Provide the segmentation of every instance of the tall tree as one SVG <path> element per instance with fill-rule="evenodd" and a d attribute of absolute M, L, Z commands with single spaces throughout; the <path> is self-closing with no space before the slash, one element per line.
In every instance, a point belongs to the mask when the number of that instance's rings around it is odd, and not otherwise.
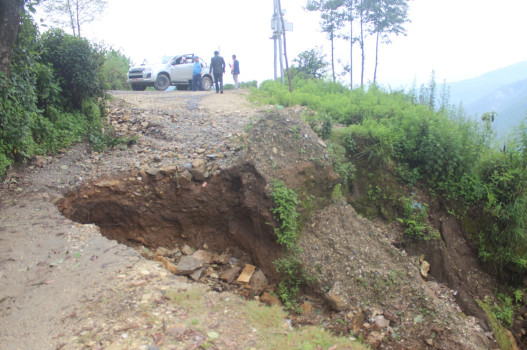
<path fill-rule="evenodd" d="M 334 58 L 334 41 L 337 36 L 337 31 L 343 27 L 343 15 L 341 6 L 342 6 L 345 0 L 307 0 L 306 10 L 311 11 L 317 11 L 321 13 L 321 28 L 323 32 L 327 33 L 331 44 L 331 58 L 332 76 L 334 83 L 336 80 Z"/>
<path fill-rule="evenodd" d="M 51 21 L 56 25 L 63 28 L 68 27 L 71 29 L 73 35 L 80 37 L 81 35 L 81 28 L 84 24 L 92 22 L 95 18 L 103 12 L 107 4 L 107 0 L 43 0 L 44 9 L 50 16 Z"/>
<path fill-rule="evenodd" d="M 25 4 L 27 0 L 0 0 L 0 71 L 8 76 L 11 59 L 12 51 L 16 40 L 22 12 Z"/>
<path fill-rule="evenodd" d="M 350 88 L 353 89 L 353 47 L 357 39 L 353 34 L 353 27 L 355 16 L 356 4 L 357 0 L 344 0 L 343 6 L 343 10 L 342 14 L 343 16 L 343 20 L 349 22 L 349 36 L 346 34 L 341 36 L 344 39 L 350 41 L 350 62 L 348 71 L 350 75 Z"/>
<path fill-rule="evenodd" d="M 360 22 L 360 36 L 358 40 L 361 50 L 361 87 L 365 86 L 364 85 L 364 80 L 365 58 L 365 32 L 369 23 L 369 14 L 371 10 L 372 1 L 376 0 L 358 0 L 358 3 L 356 7 L 358 15 Z"/>
<path fill-rule="evenodd" d="M 386 44 L 391 43 L 390 34 L 401 35 L 406 35 L 406 29 L 402 26 L 409 21 L 408 16 L 408 7 L 407 0 L 367 0 L 369 10 L 367 14 L 368 17 L 368 21 L 371 25 L 369 32 L 376 36 L 376 50 L 375 61 L 374 78 L 373 80 L 376 84 L 378 61 L 379 45 L 379 41 Z"/>
<path fill-rule="evenodd" d="M 314 49 L 307 50 L 300 53 L 297 58 L 293 59 L 293 62 L 297 64 L 296 68 L 300 72 L 304 73 L 306 76 L 313 77 L 317 79 L 322 78 L 325 74 L 327 70 L 327 63 L 325 60 L 325 54 L 323 54 L 319 48 L 312 48 Z"/>

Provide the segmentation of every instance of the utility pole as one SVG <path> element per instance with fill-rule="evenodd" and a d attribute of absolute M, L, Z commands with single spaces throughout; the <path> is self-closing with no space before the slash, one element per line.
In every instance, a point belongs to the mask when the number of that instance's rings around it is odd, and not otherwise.
<path fill-rule="evenodd" d="M 282 83 L 284 83 L 283 64 L 283 51 L 282 36 L 284 31 L 293 31 L 293 24 L 286 21 L 282 22 L 282 17 L 280 13 L 280 8 L 278 0 L 273 0 L 274 6 L 273 14 L 271 24 L 271 28 L 273 31 L 273 36 L 270 38 L 274 40 L 274 80 L 277 80 L 277 69 L 278 61 L 279 59 L 280 71 L 280 75 Z M 282 16 L 286 12 L 282 10 Z M 277 53 L 277 46 L 278 48 L 278 56 Z"/>

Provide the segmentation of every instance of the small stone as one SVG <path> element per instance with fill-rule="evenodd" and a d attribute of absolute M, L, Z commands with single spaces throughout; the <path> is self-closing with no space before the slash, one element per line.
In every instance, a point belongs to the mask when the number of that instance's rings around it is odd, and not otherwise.
<path fill-rule="evenodd" d="M 260 301 L 268 305 L 269 306 L 275 305 L 279 306 L 283 306 L 282 305 L 279 299 L 275 296 L 270 294 L 271 293 L 264 292 L 260 297 Z"/>
<path fill-rule="evenodd" d="M 184 334 L 185 330 L 185 326 L 182 324 L 176 324 L 171 326 L 166 330 L 166 334 L 168 337 L 175 338 Z"/>
<path fill-rule="evenodd" d="M 226 264 L 232 256 L 228 253 L 224 252 L 222 254 L 218 256 L 218 255 L 213 256 L 212 261 L 213 263 L 222 264 Z"/>
<path fill-rule="evenodd" d="M 220 274 L 220 278 L 228 283 L 232 283 L 236 278 L 241 269 L 241 268 L 237 266 L 224 271 Z"/>
<path fill-rule="evenodd" d="M 249 284 L 251 288 L 251 293 L 254 295 L 259 295 L 268 284 L 268 281 L 265 275 L 262 270 L 257 270 L 253 275 L 250 280 Z"/>
<path fill-rule="evenodd" d="M 201 268 L 193 272 L 190 276 L 194 281 L 198 281 L 201 277 L 203 273 L 204 269 L 205 268 Z"/>
<path fill-rule="evenodd" d="M 379 315 L 375 317 L 374 321 L 373 326 L 375 330 L 379 331 L 389 326 L 390 323 L 391 322 L 383 317 L 385 316 Z"/>
<path fill-rule="evenodd" d="M 154 157 L 154 161 L 157 162 L 161 162 L 162 160 L 161 156 L 160 156 L 156 154 Z"/>
<path fill-rule="evenodd" d="M 205 175 L 205 168 L 203 164 L 202 166 L 191 169 L 190 172 L 194 180 L 198 181 L 202 181 L 205 180 L 206 176 Z"/>
<path fill-rule="evenodd" d="M 370 345 L 374 348 L 378 348 L 377 347 L 382 341 L 385 335 L 386 334 L 382 333 L 376 331 L 372 331 L 368 336 L 366 339 L 366 343 Z"/>
<path fill-rule="evenodd" d="M 300 306 L 303 315 L 309 314 L 312 310 L 312 304 L 306 301 Z"/>
<path fill-rule="evenodd" d="M 184 255 L 192 255 L 194 251 L 193 250 L 191 247 L 185 244 L 182 248 L 181 251 Z"/>
<path fill-rule="evenodd" d="M 421 264 L 420 272 L 422 276 L 422 277 L 426 278 L 430 269 L 430 265 L 427 261 L 423 260 Z"/>
<path fill-rule="evenodd" d="M 328 293 L 324 294 L 324 296 L 329 305 L 331 309 L 338 312 L 346 310 L 348 307 L 344 301 L 337 295 L 336 294 L 332 294 L 330 290 L 330 293 Z"/>
<path fill-rule="evenodd" d="M 353 317 L 352 322 L 352 329 L 354 334 L 359 334 L 359 332 L 361 328 L 365 321 L 365 316 L 361 309 L 359 309 L 356 315 Z"/>
<path fill-rule="evenodd" d="M 203 263 L 210 263 L 211 259 L 210 253 L 204 250 L 196 250 L 191 256 L 196 259 L 202 262 Z"/>
<path fill-rule="evenodd" d="M 186 275 L 191 274 L 202 267 L 203 263 L 201 261 L 190 256 L 185 256 L 184 255 L 177 265 L 177 274 L 182 275 Z"/>

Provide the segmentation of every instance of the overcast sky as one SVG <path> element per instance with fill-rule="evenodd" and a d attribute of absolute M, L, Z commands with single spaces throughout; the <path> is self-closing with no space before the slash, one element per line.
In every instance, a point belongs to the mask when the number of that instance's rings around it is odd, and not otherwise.
<path fill-rule="evenodd" d="M 108 6 L 103 16 L 91 24 L 85 25 L 83 35 L 91 40 L 100 41 L 119 49 L 136 63 L 148 58 L 186 53 L 196 53 L 208 61 L 218 47 L 228 62 L 233 53 L 237 54 L 241 69 L 240 81 L 256 80 L 261 81 L 273 78 L 273 45 L 271 23 L 273 0 L 152 0 L 148 1 L 130 0 L 108 0 Z M 527 53 L 525 16 L 527 12 L 527 0 L 411 0 L 409 15 L 411 22 L 406 25 L 408 36 L 392 37 L 392 44 L 380 46 L 377 80 L 385 86 L 410 86 L 415 79 L 418 85 L 429 80 L 432 70 L 436 71 L 436 80 L 439 84 L 445 80 L 451 82 L 475 77 L 492 70 L 523 61 L 527 61 Z M 288 57 L 290 62 L 301 52 L 317 46 L 322 47 L 329 61 L 331 45 L 319 28 L 319 14 L 303 11 L 306 0 L 282 0 L 282 7 L 286 10 L 285 19 L 293 24 L 293 32 L 286 32 Z M 374 41 L 372 37 L 366 42 L 367 48 L 365 81 L 373 80 L 374 52 Z M 349 62 L 349 43 L 339 40 L 336 44 L 336 58 L 342 62 L 337 68 Z M 359 45 L 355 45 L 354 83 L 359 83 L 360 73 Z"/>

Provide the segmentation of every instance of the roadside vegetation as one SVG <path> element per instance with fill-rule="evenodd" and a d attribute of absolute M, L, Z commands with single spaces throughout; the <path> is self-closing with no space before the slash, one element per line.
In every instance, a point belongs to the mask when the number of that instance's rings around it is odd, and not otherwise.
<path fill-rule="evenodd" d="M 37 155 L 54 154 L 80 141 L 87 140 L 98 150 L 135 141 L 116 138 L 112 128 L 104 125 L 108 89 L 127 89 L 126 74 L 130 61 L 121 53 L 113 49 L 91 43 L 85 39 L 68 34 L 59 29 L 51 29 L 41 35 L 30 15 L 25 13 L 22 17 L 8 75 L 0 73 L 0 177 L 10 165 L 16 162 L 25 162 Z"/>
<path fill-rule="evenodd" d="M 355 198 L 353 204 L 362 215 L 398 221 L 405 227 L 406 239 L 440 239 L 440 235 L 428 222 L 428 205 L 413 195 L 419 191 L 427 193 L 430 197 L 442 202 L 450 214 L 458 219 L 478 247 L 480 260 L 492 267 L 496 275 L 509 286 L 501 292 L 512 297 L 498 299 L 493 310 L 510 310 L 510 313 L 497 312 L 498 319 L 509 327 L 512 323 L 511 316 L 521 301 L 511 295 L 524 292 L 520 282 L 527 274 L 527 197 L 526 193 L 527 139 L 527 127 L 522 123 L 504 145 L 495 146 L 492 129 L 493 113 L 484 113 L 479 121 L 466 116 L 461 108 L 448 104 L 448 96 L 436 97 L 436 85 L 433 74 L 429 85 L 410 91 L 386 90 L 375 85 L 353 90 L 328 78 L 315 78 L 305 66 L 292 67 L 293 93 L 286 86 L 274 81 L 264 81 L 251 95 L 252 101 L 283 107 L 299 105 L 305 107 L 304 118 L 327 144 L 335 165 L 343 180 L 342 189 L 348 197 L 353 186 L 360 186 L 366 194 L 363 198 Z M 502 299 L 512 301 L 504 306 Z"/>
<path fill-rule="evenodd" d="M 423 191 L 442 202 L 450 213 L 463 223 L 463 227 L 477 245 L 481 261 L 493 267 L 495 274 L 508 284 L 495 303 L 484 310 L 493 313 L 501 323 L 510 326 L 515 312 L 522 299 L 521 281 L 527 276 L 527 126 L 523 124 L 518 127 L 505 144 L 496 145 L 493 138 L 492 123 L 496 115 L 491 112 L 483 114 L 480 120 L 469 119 L 460 108 L 449 104 L 446 89 L 438 96 L 433 74 L 429 85 L 409 91 L 386 90 L 374 84 L 353 90 L 336 80 L 333 67 L 331 77 L 327 76 L 327 63 L 316 48 L 301 53 L 291 71 L 293 92 L 277 81 L 264 81 L 258 89 L 255 80 L 241 85 L 252 90 L 251 98 L 256 102 L 286 107 L 298 105 L 306 107 L 304 118 L 327 144 L 335 166 L 343 181 L 340 191 L 346 199 L 354 185 L 362 186 L 366 195 L 353 203 L 364 216 L 396 220 L 404 225 L 407 239 L 440 239 L 438 233 L 427 223 L 427 204 L 417 199 L 415 192 Z M 120 52 L 54 28 L 41 35 L 31 16 L 26 12 L 22 16 L 8 74 L 0 72 L 0 178 L 4 175 L 9 166 L 27 161 L 38 155 L 54 154 L 78 142 L 88 141 L 96 151 L 115 146 L 129 144 L 135 140 L 117 138 L 111 128 L 104 124 L 108 89 L 129 89 L 125 76 L 131 61 Z M 300 286 L 311 279 L 303 273 L 296 244 L 299 216 L 296 210 L 299 203 L 294 191 L 277 182 L 273 185 L 274 213 L 280 225 L 276 235 L 286 251 L 285 257 L 275 263 L 276 269 L 285 276 L 278 293 L 287 308 L 295 309 L 294 300 Z M 318 11 L 330 11 L 320 6 L 312 9 Z M 383 35 L 380 26 L 376 34 Z"/>

